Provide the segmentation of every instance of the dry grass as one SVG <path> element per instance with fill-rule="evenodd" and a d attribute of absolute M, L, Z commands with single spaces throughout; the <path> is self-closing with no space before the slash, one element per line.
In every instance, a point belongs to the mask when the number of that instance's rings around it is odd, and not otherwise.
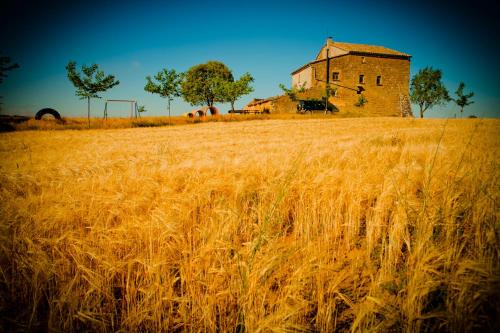
<path fill-rule="evenodd" d="M 499 328 L 500 289 L 499 156 L 499 120 L 422 120 L 380 119 L 274 120 L 138 129 L 71 131 L 31 131 L 0 134 L 0 330 L 109 331 L 227 331 L 247 332 L 340 331 L 406 332 L 439 331 L 493 331 Z"/>
<path fill-rule="evenodd" d="M 365 117 L 366 113 L 357 113 L 347 112 L 324 115 L 321 111 L 313 114 L 299 114 L 291 112 L 292 113 L 270 114 L 223 114 L 215 116 L 198 117 L 190 118 L 182 116 L 174 116 L 170 118 L 165 116 L 159 116 L 143 117 L 134 119 L 130 118 L 110 118 L 106 120 L 99 118 L 90 118 L 90 129 L 114 129 L 144 127 L 155 127 L 181 125 L 214 122 L 233 122 L 253 120 L 267 120 L 271 119 L 275 120 L 308 119 L 330 119 L 352 117 Z M 18 124 L 12 124 L 15 130 L 85 130 L 89 129 L 89 123 L 87 118 L 80 118 L 72 117 L 64 118 L 63 121 L 57 121 L 51 117 L 47 116 L 41 120 L 32 119 Z"/>

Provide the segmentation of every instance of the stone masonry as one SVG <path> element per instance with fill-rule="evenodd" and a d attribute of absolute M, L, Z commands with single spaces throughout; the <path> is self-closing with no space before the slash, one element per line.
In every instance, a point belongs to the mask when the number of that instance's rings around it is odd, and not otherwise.
<path fill-rule="evenodd" d="M 306 91 L 303 97 L 320 98 L 325 95 L 327 62 L 326 55 L 327 48 L 329 52 L 329 84 L 332 90 L 329 101 L 337 106 L 340 111 L 360 112 L 375 116 L 408 116 L 409 101 L 408 97 L 409 89 L 410 63 L 410 55 L 380 46 L 358 44 L 340 43 L 334 42 L 329 38 L 318 54 L 315 60 L 303 66 L 292 73 L 292 85 L 297 86 L 305 85 Z M 361 96 L 365 96 L 366 103 L 362 106 L 356 106 Z"/>
<path fill-rule="evenodd" d="M 305 92 L 298 94 L 299 99 L 320 98 L 326 95 L 327 50 L 328 50 L 330 95 L 329 101 L 338 107 L 341 113 L 363 114 L 369 116 L 411 116 L 411 107 L 409 101 L 410 55 L 380 46 L 334 42 L 329 37 L 317 55 L 315 60 L 299 68 L 292 73 L 292 86 L 305 88 Z M 258 109 L 265 107 L 272 113 L 295 112 L 295 104 L 285 96 L 279 96 L 263 100 L 256 100 L 249 104 L 248 107 Z M 361 95 L 367 102 L 362 106 L 356 106 L 359 102 Z"/>

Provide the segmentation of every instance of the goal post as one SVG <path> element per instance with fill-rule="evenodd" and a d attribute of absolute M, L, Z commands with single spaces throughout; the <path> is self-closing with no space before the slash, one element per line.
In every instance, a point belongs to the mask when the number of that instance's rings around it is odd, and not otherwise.
<path fill-rule="evenodd" d="M 130 103 L 130 118 L 137 118 L 138 116 L 138 108 L 137 101 L 135 100 L 118 100 L 112 99 L 114 100 L 106 100 L 105 103 L 103 119 L 107 119 L 108 117 L 108 103 Z"/>

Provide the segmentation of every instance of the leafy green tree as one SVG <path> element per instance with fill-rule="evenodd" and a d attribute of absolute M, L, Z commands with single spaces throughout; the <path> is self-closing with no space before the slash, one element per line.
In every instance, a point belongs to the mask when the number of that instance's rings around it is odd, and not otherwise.
<path fill-rule="evenodd" d="M 167 98 L 169 107 L 168 106 L 169 115 L 170 117 L 170 100 L 174 97 L 179 97 L 181 94 L 180 86 L 182 81 L 183 75 L 182 73 L 177 73 L 174 69 L 170 70 L 165 68 L 157 73 L 154 77 L 154 80 L 149 76 L 146 77 L 146 84 L 144 90 L 151 93 L 160 95 L 163 98 Z"/>
<path fill-rule="evenodd" d="M 68 78 L 75 87 L 76 89 L 76 95 L 80 97 L 80 99 L 87 99 L 88 105 L 88 125 L 90 129 L 90 98 L 101 98 L 97 93 L 103 92 L 119 84 L 119 80 L 115 80 L 115 76 L 111 75 L 106 75 L 103 71 L 98 69 L 98 65 L 94 64 L 90 66 L 82 65 L 80 74 L 76 69 L 76 62 L 70 61 L 66 67 Z"/>
<path fill-rule="evenodd" d="M 360 94 L 360 95 L 357 102 L 356 101 L 355 106 L 359 107 L 363 107 L 368 101 L 364 95 L 362 94 Z"/>
<path fill-rule="evenodd" d="M 20 67 L 17 63 L 12 63 L 11 58 L 6 56 L 2 56 L 0 53 L 0 84 L 3 83 L 4 78 L 5 78 L 9 76 L 5 73 L 7 72 Z"/>
<path fill-rule="evenodd" d="M 184 100 L 192 105 L 202 105 L 212 106 L 216 102 L 225 102 L 225 96 L 221 93 L 224 91 L 220 85 L 224 82 L 230 81 L 234 81 L 233 75 L 226 65 L 217 61 L 209 61 L 209 62 L 191 67 L 185 74 L 181 87 Z"/>
<path fill-rule="evenodd" d="M 146 111 L 145 106 L 138 106 L 137 110 L 139 115 L 139 117 L 140 117 L 142 113 L 147 112 L 147 109 Z"/>
<path fill-rule="evenodd" d="M 283 84 L 279 84 L 280 89 L 293 101 L 297 101 L 298 100 L 297 93 L 301 93 L 305 92 L 305 87 L 306 83 L 305 81 L 302 85 L 298 86 L 293 86 L 293 87 L 289 89 Z"/>
<path fill-rule="evenodd" d="M 228 102 L 231 104 L 231 108 L 234 112 L 234 105 L 237 100 L 242 96 L 246 95 L 252 92 L 254 88 L 249 84 L 254 81 L 253 77 L 248 73 L 246 73 L 237 80 L 235 81 L 228 81 L 218 78 L 220 81 L 215 84 L 215 94 L 222 97 L 224 102 Z"/>
<path fill-rule="evenodd" d="M 456 92 L 457 98 L 457 99 L 453 101 L 461 108 L 460 113 L 461 111 L 461 118 L 462 116 L 464 107 L 474 103 L 474 101 L 470 100 L 474 95 L 474 92 L 470 92 L 469 94 L 464 94 L 465 83 L 464 82 L 460 82 L 459 86 Z"/>
<path fill-rule="evenodd" d="M 4 77 L 5 79 L 8 75 L 5 73 L 7 72 L 17 68 L 19 68 L 19 66 L 17 63 L 13 63 L 11 62 L 11 58 L 6 56 L 2 56 L 0 53 L 0 84 L 3 83 Z M 1 109 L 1 102 L 0 104 L 0 111 Z M 0 96 L 0 99 L 2 99 L 2 96 Z"/>
<path fill-rule="evenodd" d="M 420 117 L 423 118 L 424 112 L 436 105 L 443 104 L 451 100 L 450 99 L 447 89 L 441 81 L 442 73 L 439 69 L 434 70 L 432 67 L 426 67 L 418 72 L 411 80 L 410 100 L 418 105 L 420 109 Z"/>

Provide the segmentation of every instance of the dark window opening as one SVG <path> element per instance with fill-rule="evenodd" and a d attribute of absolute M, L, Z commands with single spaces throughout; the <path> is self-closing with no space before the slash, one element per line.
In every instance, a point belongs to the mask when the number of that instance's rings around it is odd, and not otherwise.
<path fill-rule="evenodd" d="M 362 84 L 364 83 L 364 75 L 359 75 L 359 83 Z"/>
<path fill-rule="evenodd" d="M 335 81 L 339 81 L 339 72 L 333 72 L 332 75 L 332 80 Z"/>
<path fill-rule="evenodd" d="M 382 80 L 381 76 L 377 76 L 376 80 L 376 84 L 378 85 L 382 85 Z"/>

